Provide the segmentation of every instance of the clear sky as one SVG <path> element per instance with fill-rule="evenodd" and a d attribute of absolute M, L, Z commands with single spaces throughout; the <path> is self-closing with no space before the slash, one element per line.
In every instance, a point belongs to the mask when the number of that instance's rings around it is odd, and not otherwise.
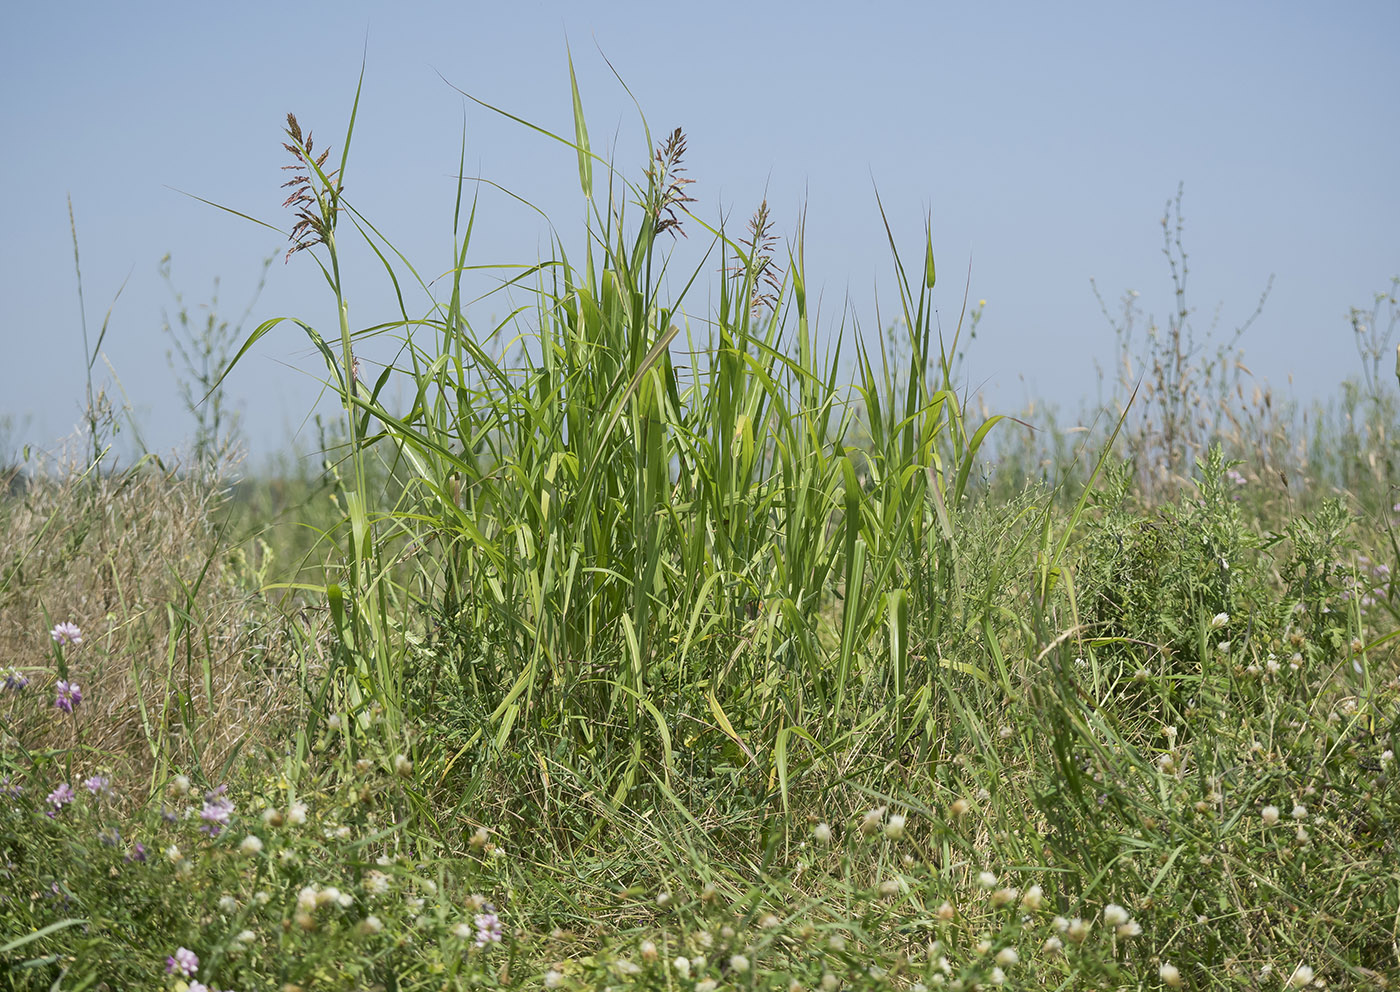
<path fill-rule="evenodd" d="M 334 306 L 311 258 L 282 263 L 283 238 L 175 192 L 182 189 L 287 228 L 280 141 L 288 110 L 338 154 L 363 56 L 367 71 L 345 194 L 425 273 L 449 267 L 454 180 L 465 120 L 468 168 L 541 206 L 575 247 L 582 208 L 573 153 L 467 102 L 454 86 L 565 135 L 572 129 L 565 45 L 572 49 L 593 140 L 635 178 L 646 162 L 635 108 L 602 59 L 605 54 L 638 98 L 655 135 L 685 128 L 697 215 L 747 219 L 765 192 L 783 236 L 806 206 L 808 268 L 830 330 L 847 299 L 871 339 L 895 301 L 875 188 L 916 265 L 925 215 L 932 215 L 944 326 L 955 323 L 969 262 L 972 298 L 988 301 L 968 376 L 1008 412 L 1035 395 L 1075 408 L 1097 390 L 1094 362 L 1112 358 L 1114 339 L 1089 285 L 1092 277 L 1110 301 L 1135 288 L 1147 310 L 1163 317 L 1172 303 L 1158 220 L 1182 181 L 1191 295 L 1202 328 L 1219 308 L 1222 331 L 1248 316 L 1271 274 L 1275 290 L 1243 344 L 1251 370 L 1302 399 L 1327 394 L 1358 368 L 1346 314 L 1400 275 L 1399 3 L 1100 3 L 554 2 L 135 3 L 8 4 L 0 28 L 0 320 L 6 368 L 0 406 L 26 439 L 47 443 L 76 425 L 83 395 L 82 346 L 66 197 L 74 200 L 90 328 L 94 334 L 120 286 L 104 348 L 156 448 L 176 446 L 191 433 L 167 365 L 161 311 L 174 309 L 158 265 L 165 253 L 188 304 L 207 302 L 215 276 L 222 280 L 220 312 L 237 317 L 253 292 L 263 259 L 276 255 L 251 321 L 288 314 L 333 331 Z M 255 454 L 286 444 L 316 400 L 318 363 L 290 325 L 263 340 L 229 383 Z M 543 220 L 504 195 L 484 189 L 473 250 L 475 262 L 534 262 L 551 237 Z M 393 317 L 383 285 L 362 247 L 352 246 L 352 322 L 360 327 Z M 484 323 L 504 306 L 493 302 L 471 316 Z"/>

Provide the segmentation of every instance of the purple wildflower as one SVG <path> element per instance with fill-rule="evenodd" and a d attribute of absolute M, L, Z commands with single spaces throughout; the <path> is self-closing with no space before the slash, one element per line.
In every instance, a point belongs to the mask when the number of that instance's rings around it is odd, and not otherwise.
<path fill-rule="evenodd" d="M 68 783 L 62 783 L 46 797 L 46 801 L 54 808 L 48 814 L 51 818 L 61 811 L 64 805 L 72 802 L 76 795 Z"/>
<path fill-rule="evenodd" d="M 1247 482 L 1246 477 L 1233 468 L 1226 471 L 1226 477 L 1229 481 L 1238 486 L 1244 486 Z"/>
<path fill-rule="evenodd" d="M 8 795 L 12 798 L 17 798 L 22 794 L 23 790 L 21 786 L 17 783 L 13 782 L 10 776 L 0 777 L 0 795 Z"/>
<path fill-rule="evenodd" d="M 95 795 L 110 795 L 111 792 L 109 779 L 105 776 L 95 775 L 84 781 L 82 785 Z"/>
<path fill-rule="evenodd" d="M 129 863 L 137 862 L 144 863 L 147 861 L 147 851 L 143 843 L 137 842 L 132 845 L 130 852 L 126 855 L 125 860 Z"/>
<path fill-rule="evenodd" d="M 110 827 L 98 833 L 98 840 L 103 846 L 115 848 L 120 846 L 121 840 L 120 834 L 118 829 L 114 827 Z"/>
<path fill-rule="evenodd" d="M 83 697 L 80 687 L 78 683 L 59 680 L 56 686 L 56 697 L 54 707 L 71 714 L 76 706 L 82 701 Z"/>
<path fill-rule="evenodd" d="M 30 681 L 19 669 L 11 667 L 5 670 L 3 674 L 3 680 L 4 688 L 11 691 L 18 691 L 28 686 Z"/>
<path fill-rule="evenodd" d="M 51 630 L 51 638 L 61 646 L 70 644 L 76 646 L 82 644 L 82 633 L 79 627 L 74 623 L 65 621 L 58 624 Z"/>
<path fill-rule="evenodd" d="M 488 904 L 488 911 L 475 916 L 474 921 L 477 930 L 475 943 L 478 948 L 484 947 L 490 943 L 500 943 L 502 939 L 502 924 L 498 917 Z"/>
<path fill-rule="evenodd" d="M 166 968 L 166 974 L 173 974 L 178 973 L 187 978 L 192 976 L 198 971 L 199 959 L 194 952 L 181 946 L 172 956 L 167 957 Z"/>
<path fill-rule="evenodd" d="M 228 786 L 222 785 L 205 793 L 205 802 L 199 817 L 205 822 L 200 829 L 212 837 L 217 837 L 227 823 L 235 807 L 225 794 Z"/>

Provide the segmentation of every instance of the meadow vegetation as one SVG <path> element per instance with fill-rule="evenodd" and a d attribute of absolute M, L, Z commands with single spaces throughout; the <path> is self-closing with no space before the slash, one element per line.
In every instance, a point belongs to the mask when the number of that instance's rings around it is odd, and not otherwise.
<path fill-rule="evenodd" d="M 1236 348 L 1193 336 L 1177 197 L 1163 226 L 1177 308 L 1135 345 L 1144 318 L 1131 295 L 1117 319 L 1123 373 L 1093 430 L 1069 435 L 1034 417 L 974 416 L 956 370 L 977 310 L 943 336 L 933 316 L 938 280 L 931 233 L 910 254 L 889 238 L 899 340 L 884 348 L 812 323 L 801 227 L 780 243 L 765 203 L 742 232 L 706 225 L 684 170 L 685 135 L 648 136 L 648 167 L 630 181 L 592 150 L 576 85 L 573 134 L 552 136 L 576 154 L 586 230 L 535 264 L 498 268 L 508 315 L 485 327 L 466 284 L 475 203 L 464 180 L 451 207 L 457 252 L 444 277 L 430 281 L 359 212 L 347 192 L 354 113 L 334 157 L 288 117 L 292 262 L 320 269 L 338 322 L 269 319 L 237 343 L 222 324 L 172 323 L 197 440 L 184 469 L 150 457 L 120 468 L 107 441 L 118 416 L 96 402 L 77 456 L 10 472 L 0 513 L 0 974 L 7 987 L 208 990 L 559 988 L 862 990 L 1391 988 L 1400 978 L 1400 593 L 1391 570 L 1400 560 L 1400 419 L 1387 365 L 1397 320 L 1394 287 L 1351 315 L 1363 371 L 1332 408 L 1301 411 L 1246 382 Z M 234 481 L 222 386 L 257 340 L 270 332 L 306 335 L 342 408 L 317 469 Z M 340 274 L 345 250 L 370 251 L 395 289 L 398 313 L 356 324 Z M 676 235 L 711 239 L 702 271 L 668 272 Z M 692 283 L 722 271 L 703 314 L 685 304 Z M 392 338 L 396 357 L 380 366 L 361 357 L 371 338 Z"/>

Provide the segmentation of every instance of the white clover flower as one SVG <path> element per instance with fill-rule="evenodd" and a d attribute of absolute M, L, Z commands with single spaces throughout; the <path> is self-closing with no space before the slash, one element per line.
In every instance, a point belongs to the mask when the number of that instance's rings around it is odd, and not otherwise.
<path fill-rule="evenodd" d="M 224 895 L 219 899 L 218 904 L 220 911 L 226 915 L 231 915 L 236 912 L 238 907 L 236 899 L 230 895 Z"/>
<path fill-rule="evenodd" d="M 389 877 L 383 872 L 376 870 L 370 870 L 364 878 L 363 883 L 366 892 L 370 895 L 376 897 L 385 895 L 390 887 Z"/>
<path fill-rule="evenodd" d="M 886 837 L 892 840 L 899 840 L 905 836 L 906 822 L 906 817 L 898 813 L 890 815 L 884 826 L 884 832 Z"/>
<path fill-rule="evenodd" d="M 626 977 L 634 976 L 642 971 L 641 967 L 629 959 L 624 958 L 616 960 L 613 966 L 614 970 L 619 976 Z"/>
<path fill-rule="evenodd" d="M 993 906 L 997 908 L 1001 908 L 1009 905 L 1016 901 L 1018 894 L 1018 889 L 1014 887 L 1004 887 L 996 890 L 991 893 L 990 900 Z"/>
<path fill-rule="evenodd" d="M 1040 910 L 1043 904 L 1043 889 L 1039 884 L 1035 884 L 1026 889 L 1021 899 L 1021 907 L 1032 912 Z"/>
<path fill-rule="evenodd" d="M 977 883 L 982 889 L 990 890 L 996 887 L 998 880 L 996 875 L 992 871 L 984 870 L 977 875 Z"/>
<path fill-rule="evenodd" d="M 1278 822 L 1280 814 L 1278 807 L 1272 805 L 1264 807 L 1261 811 L 1261 817 L 1265 825 L 1272 826 Z"/>
<path fill-rule="evenodd" d="M 658 950 L 654 942 L 650 940 L 646 940 L 640 945 L 639 952 L 642 959 L 646 964 L 654 963 L 658 957 Z"/>
<path fill-rule="evenodd" d="M 888 898 L 892 898 L 900 894 L 901 888 L 900 882 L 896 879 L 886 879 L 880 883 L 878 890 L 881 896 Z"/>
<path fill-rule="evenodd" d="M 1103 920 L 1106 925 L 1111 926 L 1117 926 L 1128 921 L 1129 917 L 1129 913 L 1121 906 L 1115 903 L 1110 903 L 1105 908 L 1103 912 Z"/>
<path fill-rule="evenodd" d="M 991 799 L 991 792 L 985 787 L 981 787 L 976 794 L 979 801 L 985 802 Z"/>
<path fill-rule="evenodd" d="M 466 940 L 474 938 L 475 933 L 475 929 L 469 922 L 459 922 L 452 927 L 452 935 L 461 940 Z"/>
<path fill-rule="evenodd" d="M 1051 954 L 1060 953 L 1063 949 L 1063 941 L 1057 936 L 1052 935 L 1048 937 L 1042 946 L 1042 950 L 1046 953 Z"/>
<path fill-rule="evenodd" d="M 1181 988 L 1183 983 L 1179 969 L 1174 965 L 1168 962 L 1164 962 L 1159 969 L 1159 976 L 1166 985 L 1171 988 Z"/>
<path fill-rule="evenodd" d="M 412 776 L 413 765 L 410 759 L 404 754 L 397 754 L 393 763 L 395 772 L 402 777 L 407 778 Z"/>
<path fill-rule="evenodd" d="M 845 951 L 847 946 L 844 936 L 838 933 L 833 933 L 828 939 L 828 946 L 831 950 L 839 953 Z"/>
<path fill-rule="evenodd" d="M 663 890 L 656 895 L 655 902 L 658 907 L 665 908 L 670 904 L 672 897 L 669 892 Z"/>
<path fill-rule="evenodd" d="M 1006 977 L 1005 973 L 1001 967 L 993 967 L 989 977 L 992 984 L 999 986 L 1004 985 L 1006 981 Z"/>
<path fill-rule="evenodd" d="M 267 905 L 271 899 L 270 893 L 264 890 L 261 890 L 254 894 L 254 900 L 258 905 L 263 906 Z"/>
<path fill-rule="evenodd" d="M 691 963 L 685 956 L 679 956 L 673 961 L 672 966 L 678 975 L 683 979 L 689 979 L 691 972 Z"/>
<path fill-rule="evenodd" d="M 1135 920 L 1130 920 L 1116 926 L 1115 932 L 1119 938 L 1128 938 L 1140 936 L 1142 932 L 1141 925 Z"/>
<path fill-rule="evenodd" d="M 297 903 L 298 907 L 305 911 L 311 911 L 318 907 L 318 891 L 314 885 L 306 885 L 298 892 Z"/>
<path fill-rule="evenodd" d="M 1226 626 L 1230 620 L 1230 615 L 1224 611 L 1213 616 L 1210 622 L 1211 629 L 1217 630 Z"/>
<path fill-rule="evenodd" d="M 833 973 L 828 971 L 823 974 L 821 981 L 821 988 L 826 992 L 836 992 L 840 987 L 841 983 L 839 978 Z M 699 992 L 698 985 L 697 992 Z"/>
<path fill-rule="evenodd" d="M 1074 943 L 1082 943 L 1088 936 L 1090 929 L 1090 924 L 1078 917 L 1069 920 L 1065 933 Z"/>
<path fill-rule="evenodd" d="M 729 962 L 731 970 L 738 974 L 743 974 L 749 971 L 750 965 L 749 959 L 744 954 L 735 954 L 730 957 Z"/>
<path fill-rule="evenodd" d="M 1288 988 L 1301 988 L 1310 984 L 1314 978 L 1314 973 L 1312 968 L 1305 964 L 1299 964 L 1286 983 Z"/>
<path fill-rule="evenodd" d="M 990 952 L 992 945 L 990 939 L 984 937 L 980 940 L 974 946 L 978 954 L 984 955 Z"/>
<path fill-rule="evenodd" d="M 959 798 L 952 803 L 950 807 L 950 812 L 954 818 L 960 817 L 968 812 L 971 808 L 971 804 L 966 798 Z"/>
<path fill-rule="evenodd" d="M 286 821 L 289 825 L 296 826 L 302 825 L 306 822 L 307 818 L 308 807 L 303 803 L 299 802 L 292 802 L 288 808 L 286 815 Z"/>
<path fill-rule="evenodd" d="M 935 915 L 941 920 L 945 921 L 949 921 L 953 919 L 956 913 L 955 909 L 951 903 L 945 900 L 935 911 Z"/>
<path fill-rule="evenodd" d="M 543 983 L 546 988 L 556 988 L 563 984 L 564 976 L 560 971 L 553 969 L 549 969 L 543 977 Z"/>
<path fill-rule="evenodd" d="M 832 829 L 829 824 L 820 821 L 813 829 L 813 836 L 816 841 L 823 844 L 829 844 L 832 839 Z"/>
<path fill-rule="evenodd" d="M 175 776 L 170 782 L 169 788 L 172 794 L 176 796 L 185 796 L 189 794 L 191 787 L 191 782 L 187 775 L 180 774 Z"/>
<path fill-rule="evenodd" d="M 697 982 L 695 988 L 695 992 L 714 992 L 718 984 L 717 980 L 710 978 Z"/>
<path fill-rule="evenodd" d="M 1008 946 L 1001 949 L 997 954 L 995 959 L 997 964 L 1003 967 L 1011 967 L 1015 965 L 1019 962 L 1019 954 L 1016 948 L 1012 946 Z"/>
<path fill-rule="evenodd" d="M 256 939 L 255 933 L 249 929 L 244 929 L 237 934 L 234 938 L 236 943 L 246 946 L 252 944 Z"/>
<path fill-rule="evenodd" d="M 860 832 L 864 835 L 869 836 L 878 832 L 881 828 L 886 808 L 882 806 L 869 811 L 863 816 L 859 826 Z"/>
<path fill-rule="evenodd" d="M 1305 805 L 1301 804 L 1296 804 L 1292 811 L 1292 815 L 1293 819 L 1301 821 L 1307 818 L 1307 809 Z"/>
<path fill-rule="evenodd" d="M 383 922 L 376 916 L 371 914 L 367 916 L 361 921 L 360 926 L 363 933 L 367 935 L 377 934 L 383 930 Z"/>
<path fill-rule="evenodd" d="M 263 842 L 260 837 L 254 834 L 250 834 L 244 838 L 239 847 L 240 852 L 246 855 L 251 856 L 259 854 L 263 851 Z"/>

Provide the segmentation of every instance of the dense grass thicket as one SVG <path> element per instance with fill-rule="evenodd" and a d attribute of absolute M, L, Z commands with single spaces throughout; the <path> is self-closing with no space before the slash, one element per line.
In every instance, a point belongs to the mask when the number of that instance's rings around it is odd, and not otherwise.
<path fill-rule="evenodd" d="M 1178 312 L 1135 351 L 1131 297 L 1119 325 L 1124 377 L 1099 430 L 1069 435 L 1034 417 L 972 416 L 955 368 L 978 311 L 943 338 L 933 321 L 938 282 L 931 236 L 907 257 L 890 237 L 899 339 L 876 347 L 811 322 L 800 230 L 781 248 L 765 204 L 742 233 L 706 227 L 684 176 L 685 135 L 651 141 L 649 166 L 631 183 L 593 152 L 576 87 L 573 135 L 587 229 L 536 265 L 500 268 L 507 318 L 476 327 L 464 283 L 475 205 L 459 185 L 450 273 L 430 285 L 345 194 L 354 114 L 334 162 L 288 117 L 293 263 L 320 268 L 338 323 L 269 319 L 239 343 L 222 324 L 175 324 L 197 443 L 186 467 L 113 465 L 98 390 L 81 458 L 12 477 L 0 507 L 0 977 L 9 987 L 204 990 L 582 988 L 854 990 L 1390 988 L 1400 979 L 1400 594 L 1391 571 L 1400 561 L 1400 419 L 1387 365 L 1397 310 L 1391 293 L 1352 313 L 1364 373 L 1332 408 L 1303 415 L 1242 383 L 1232 341 L 1213 352 L 1192 337 L 1179 225 L 1163 223 Z M 345 414 L 328 426 L 322 471 L 229 482 L 224 407 L 203 405 L 259 337 L 305 333 Z M 396 289 L 400 313 L 358 324 L 345 302 L 340 253 L 368 248 Z M 683 229 L 714 244 L 696 274 L 668 273 L 670 241 Z M 714 307 L 691 313 L 684 289 L 718 269 Z M 397 357 L 380 367 L 360 357 L 371 337 L 393 338 Z"/>

